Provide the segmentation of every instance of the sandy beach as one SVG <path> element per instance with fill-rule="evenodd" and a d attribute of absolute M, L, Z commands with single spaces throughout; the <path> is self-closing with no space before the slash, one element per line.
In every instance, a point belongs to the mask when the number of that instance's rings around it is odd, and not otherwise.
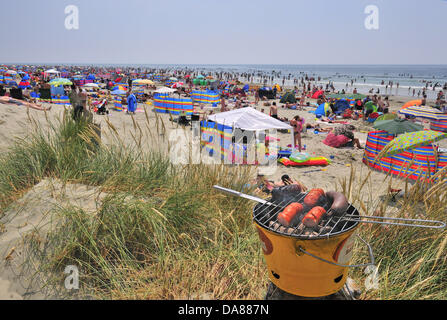
<path fill-rule="evenodd" d="M 33 229 L 39 227 L 40 232 L 45 233 L 49 224 L 52 219 L 51 213 L 53 208 L 74 205 L 93 209 L 100 206 L 100 191 L 81 185 L 68 185 L 63 187 L 57 181 L 45 180 L 30 190 L 0 218 L 0 225 L 5 230 L 0 239 L 0 253 L 3 265 L 0 272 L 0 298 L 9 299 L 38 299 L 52 297 L 53 293 L 41 292 L 36 281 L 27 280 L 31 275 L 31 270 L 21 270 L 19 278 L 15 271 L 23 261 L 22 252 L 22 238 Z M 306 167 L 286 167 L 278 163 L 274 173 L 267 175 L 267 179 L 279 182 L 282 175 L 287 174 L 293 179 L 301 182 L 308 188 L 318 187 L 327 190 L 340 190 L 342 182 L 347 181 L 353 170 L 359 180 L 370 174 L 370 178 L 366 187 L 373 198 L 363 200 L 370 211 L 375 209 L 386 192 L 389 181 L 384 173 L 369 170 L 362 162 L 363 150 L 355 148 L 346 148 L 336 149 L 325 145 L 321 141 L 326 137 L 325 133 L 315 134 L 312 129 L 302 134 L 302 145 L 307 147 L 303 150 L 313 156 L 323 156 L 331 159 L 331 164 L 325 167 L 314 166 Z M 168 154 L 168 141 L 171 131 L 182 129 L 179 125 L 171 120 L 170 115 L 156 113 L 151 104 L 138 104 L 139 108 L 144 111 L 131 115 L 113 110 L 113 106 L 109 104 L 110 113 L 106 115 L 94 115 L 93 122 L 101 126 L 101 142 L 107 145 L 115 144 L 117 137 L 126 145 L 134 145 L 146 150 L 161 150 Z M 64 112 L 69 112 L 71 108 L 53 104 L 51 110 L 45 112 L 14 105 L 0 104 L 0 151 L 7 152 L 17 139 L 28 139 L 37 126 L 47 133 L 51 126 L 61 120 Z M 315 116 L 307 111 L 316 109 L 312 107 L 306 107 L 302 110 L 288 110 L 276 99 L 267 102 L 277 101 L 279 118 L 285 117 L 290 119 L 297 115 L 304 117 L 306 124 L 317 124 Z M 364 147 L 368 132 L 372 130 L 372 125 L 361 120 L 347 120 L 356 127 L 355 135 Z M 390 112 L 397 112 L 403 103 L 413 98 L 394 96 L 390 98 Z M 256 106 L 253 96 L 249 96 L 248 100 L 251 106 L 268 114 L 270 109 L 261 100 Z M 279 146 L 285 147 L 291 142 L 290 134 L 278 133 Z M 394 179 L 391 187 L 399 189 L 404 187 L 404 182 L 399 179 Z M 217 114 L 219 107 L 213 108 L 204 108 L 208 114 L 211 110 Z M 323 128 L 334 127 L 334 124 L 320 123 Z M 183 133 L 188 136 L 192 130 L 187 126 Z M 313 99 L 306 100 L 312 104 L 317 101 Z M 16 282 L 20 279 L 20 285 Z"/>

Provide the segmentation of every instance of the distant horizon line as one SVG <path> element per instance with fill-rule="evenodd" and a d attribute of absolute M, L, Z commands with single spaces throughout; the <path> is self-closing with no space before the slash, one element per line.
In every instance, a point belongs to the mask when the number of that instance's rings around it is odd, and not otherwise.
<path fill-rule="evenodd" d="M 391 63 L 383 64 L 350 64 L 328 63 L 321 63 L 317 64 L 313 63 L 293 64 L 287 63 L 201 63 L 134 63 L 118 63 L 96 62 L 89 63 L 85 62 L 81 63 L 82 62 L 0 62 L 0 64 L 5 65 L 63 65 L 65 64 L 82 66 L 89 65 L 112 65 L 116 66 L 129 65 L 173 65 L 171 66 L 179 65 L 202 66 L 212 66 L 216 65 L 227 66 L 447 66 L 447 63 L 441 64 L 421 64 L 417 63 L 411 64 L 395 64 Z"/>

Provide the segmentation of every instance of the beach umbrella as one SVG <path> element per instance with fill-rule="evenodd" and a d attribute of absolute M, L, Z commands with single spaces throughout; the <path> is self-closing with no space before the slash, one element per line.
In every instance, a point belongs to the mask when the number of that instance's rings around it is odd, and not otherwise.
<path fill-rule="evenodd" d="M 387 131 L 389 133 L 396 135 L 408 132 L 420 131 L 423 130 L 423 126 L 417 124 L 407 120 L 403 119 L 393 119 L 391 120 L 384 120 L 378 121 L 377 119 L 374 123 L 373 127 L 376 129 Z"/>
<path fill-rule="evenodd" d="M 201 79 L 205 77 L 203 75 L 199 75 L 195 78 Z"/>
<path fill-rule="evenodd" d="M 397 137 L 388 143 L 380 153 L 378 156 L 379 158 L 384 157 L 395 155 L 410 149 L 427 145 L 433 142 L 441 140 L 447 137 L 447 133 L 440 132 L 431 130 L 424 130 L 422 131 L 408 132 Z"/>
<path fill-rule="evenodd" d="M 117 90 L 127 91 L 126 87 L 118 85 L 116 85 L 111 88 L 112 91 Z"/>
<path fill-rule="evenodd" d="M 116 95 L 122 95 L 126 94 L 126 91 L 117 89 L 117 90 L 112 91 L 111 94 Z"/>
<path fill-rule="evenodd" d="M 179 80 L 175 77 L 170 77 L 169 80 L 173 81 L 177 81 Z"/>
<path fill-rule="evenodd" d="M 402 106 L 401 109 L 404 109 L 408 107 L 414 106 L 418 106 L 422 105 L 422 100 L 418 99 L 420 100 L 413 100 L 409 101 Z"/>
<path fill-rule="evenodd" d="M 12 70 L 7 70 L 5 74 L 8 75 L 17 75 L 18 73 L 16 71 Z"/>
<path fill-rule="evenodd" d="M 379 116 L 376 120 L 376 122 L 379 121 L 385 120 L 389 120 L 396 119 L 398 117 L 397 114 L 393 113 L 385 113 L 387 114 L 383 114 Z"/>
<path fill-rule="evenodd" d="M 172 93 L 176 91 L 176 89 L 174 89 L 166 87 L 161 87 L 163 88 L 160 88 L 154 91 L 157 93 Z"/>
<path fill-rule="evenodd" d="M 136 79 L 131 83 L 138 84 L 153 84 L 155 83 L 151 80 L 147 79 Z"/>
<path fill-rule="evenodd" d="M 171 88 L 175 88 L 183 86 L 185 84 L 182 82 L 175 82 L 171 87 Z"/>
<path fill-rule="evenodd" d="M 411 106 L 404 109 L 400 109 L 399 112 L 401 114 L 428 119 L 435 120 L 447 120 L 447 114 L 446 114 L 439 110 L 438 109 L 427 106 Z"/>
<path fill-rule="evenodd" d="M 19 87 L 23 89 L 24 88 L 30 87 L 30 83 L 27 81 L 22 81 L 19 83 Z"/>
<path fill-rule="evenodd" d="M 88 83 L 84 85 L 84 87 L 99 88 L 99 85 L 95 83 Z"/>
<path fill-rule="evenodd" d="M 64 84 L 71 85 L 72 83 L 69 79 L 65 78 L 56 78 L 52 79 L 49 83 L 52 84 L 56 83 L 60 84 Z"/>

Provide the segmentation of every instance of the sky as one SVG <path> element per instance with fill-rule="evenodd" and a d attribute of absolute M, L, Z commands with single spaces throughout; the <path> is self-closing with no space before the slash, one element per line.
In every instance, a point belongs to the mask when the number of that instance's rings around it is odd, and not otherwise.
<path fill-rule="evenodd" d="M 447 21 L 447 0 L 441 0 L 268 0 L 79 0 L 2 0 L 0 26 L 3 34 L 0 55 L 0 63 L 65 63 L 88 64 L 98 63 L 111 64 L 447 64 L 447 43 L 446 39 Z M 70 31 L 64 26 L 67 15 L 64 8 L 69 5 L 75 5 L 79 12 L 79 29 Z M 378 9 L 379 29 L 369 30 L 364 26 L 368 15 L 364 12 L 367 5 L 375 5 Z"/>

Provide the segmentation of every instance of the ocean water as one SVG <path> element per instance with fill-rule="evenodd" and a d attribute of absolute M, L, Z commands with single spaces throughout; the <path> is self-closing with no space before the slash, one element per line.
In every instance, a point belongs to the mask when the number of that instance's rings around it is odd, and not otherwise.
<path fill-rule="evenodd" d="M 441 88 L 447 83 L 447 65 L 216 65 L 172 65 L 149 64 L 138 66 L 145 68 L 174 71 L 187 69 L 198 73 L 211 74 L 218 72 L 223 72 L 235 74 L 242 74 L 247 73 L 252 74 L 255 82 L 262 82 L 262 76 L 274 76 L 273 82 L 269 80 L 267 84 L 281 84 L 292 86 L 294 85 L 293 78 L 300 79 L 304 77 L 314 78 L 317 84 L 325 86 L 331 80 L 338 91 L 344 89 L 350 93 L 355 87 L 359 93 L 367 93 L 370 89 L 374 89 L 374 93 L 379 89 L 381 94 L 386 94 L 404 96 L 412 96 L 415 88 L 415 97 L 426 86 L 426 93 L 429 99 L 434 99 Z M 385 86 L 393 81 L 393 89 Z M 433 84 L 438 84 L 434 91 Z M 245 79 L 240 76 L 241 81 Z"/>

